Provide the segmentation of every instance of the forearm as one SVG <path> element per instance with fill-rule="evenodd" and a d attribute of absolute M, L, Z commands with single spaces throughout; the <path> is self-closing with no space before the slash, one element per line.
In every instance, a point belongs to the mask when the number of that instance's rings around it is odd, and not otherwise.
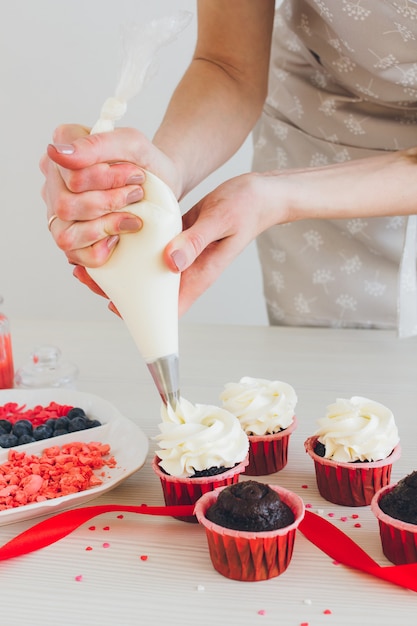
<path fill-rule="evenodd" d="M 251 131 L 261 111 L 263 100 L 253 101 L 235 81 L 219 68 L 204 60 L 195 60 L 175 92 L 162 123 L 155 136 L 153 142 L 175 162 L 181 179 L 181 188 L 176 190 L 178 197 L 182 197 L 212 172 L 224 163 L 237 151 Z"/>
<path fill-rule="evenodd" d="M 409 215 L 417 212 L 417 148 L 389 153 L 378 156 L 350 161 L 327 167 L 271 172 L 261 175 L 265 181 L 264 197 L 270 205 L 267 213 L 270 217 L 268 225 L 305 219 L 343 219 L 382 216 Z"/>
<path fill-rule="evenodd" d="M 261 112 L 267 90 L 269 61 L 274 9 L 274 0 L 199 0 L 198 5 L 198 38 L 192 62 L 174 93 L 163 121 L 154 138 L 154 143 L 176 163 L 180 181 L 176 194 L 181 197 L 231 157 L 238 149 L 251 131 Z"/>

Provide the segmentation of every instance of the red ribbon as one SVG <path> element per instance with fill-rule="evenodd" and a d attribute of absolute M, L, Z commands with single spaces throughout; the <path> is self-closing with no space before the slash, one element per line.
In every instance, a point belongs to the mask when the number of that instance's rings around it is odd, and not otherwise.
<path fill-rule="evenodd" d="M 142 505 L 138 506 L 120 505 L 99 505 L 65 511 L 49 518 L 33 526 L 12 539 L 0 548 L 0 560 L 5 560 L 33 552 L 50 545 L 68 535 L 84 523 L 101 514 L 112 512 L 129 512 L 148 515 L 180 517 L 193 515 L 193 505 L 175 506 L 152 506 Z M 394 566 L 380 566 L 361 548 L 351 539 L 327 520 L 307 510 L 299 528 L 305 537 L 331 558 L 346 566 L 353 568 L 410 590 L 417 591 L 417 563 Z"/>

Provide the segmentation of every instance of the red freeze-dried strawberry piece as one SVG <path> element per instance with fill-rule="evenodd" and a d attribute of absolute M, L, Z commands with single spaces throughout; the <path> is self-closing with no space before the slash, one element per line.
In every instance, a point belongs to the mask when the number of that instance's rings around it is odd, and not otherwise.
<path fill-rule="evenodd" d="M 94 473 L 94 469 L 100 469 L 104 467 L 115 467 L 116 461 L 114 457 L 104 458 L 110 453 L 110 445 L 97 442 L 88 443 L 80 442 L 72 442 L 61 446 L 52 446 L 45 449 L 40 457 L 13 449 L 9 449 L 8 460 L 0 466 L 0 511 L 36 502 L 40 502 L 62 496 L 80 492 L 103 483 L 101 477 Z"/>

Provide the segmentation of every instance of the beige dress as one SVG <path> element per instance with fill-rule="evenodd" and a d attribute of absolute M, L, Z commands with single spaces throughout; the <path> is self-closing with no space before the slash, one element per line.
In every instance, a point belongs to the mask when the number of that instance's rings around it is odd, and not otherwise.
<path fill-rule="evenodd" d="M 268 97 L 260 120 L 254 133 L 254 171 L 264 171 L 280 168 L 305 167 L 333 164 L 417 145 L 417 0 L 285 0 L 276 11 Z M 398 289 L 406 334 L 417 331 L 417 305 L 415 273 L 415 218 L 398 217 L 383 218 L 354 218 L 346 220 L 309 220 L 273 227 L 258 237 L 258 250 L 263 272 L 264 289 L 270 323 L 275 324 L 378 328 L 396 328 L 398 319 Z M 408 237 L 402 275 L 399 271 L 408 221 Z"/>

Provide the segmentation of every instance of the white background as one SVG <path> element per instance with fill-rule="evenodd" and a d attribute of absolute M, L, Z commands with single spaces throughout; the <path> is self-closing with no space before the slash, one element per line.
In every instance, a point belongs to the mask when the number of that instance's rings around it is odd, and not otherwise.
<path fill-rule="evenodd" d="M 190 0 L 120 0 L 116 2 L 108 0 L 20 0 L 4 4 L 0 22 L 1 174 L 2 201 L 0 234 L 0 293 L 4 298 L 3 309 L 10 318 L 63 319 L 108 319 L 107 302 L 93 294 L 72 277 L 72 270 L 64 255 L 55 245 L 46 227 L 46 209 L 40 194 L 43 178 L 37 165 L 55 127 L 61 123 L 94 124 L 105 99 L 113 94 L 119 76 L 123 26 L 133 22 L 137 24 L 173 14 L 182 9 L 193 12 L 192 23 L 176 40 L 158 54 L 158 70 L 145 88 L 130 104 L 122 123 L 139 128 L 151 138 L 161 119 L 171 94 L 188 63 L 193 50 L 196 30 L 195 2 Z M 267 324 L 262 293 L 261 276 L 254 242 L 244 252 L 183 318 L 183 322 L 210 323 Z M 183 212 L 206 193 L 225 179 L 250 169 L 251 143 L 249 139 L 234 158 L 180 203 Z"/>

